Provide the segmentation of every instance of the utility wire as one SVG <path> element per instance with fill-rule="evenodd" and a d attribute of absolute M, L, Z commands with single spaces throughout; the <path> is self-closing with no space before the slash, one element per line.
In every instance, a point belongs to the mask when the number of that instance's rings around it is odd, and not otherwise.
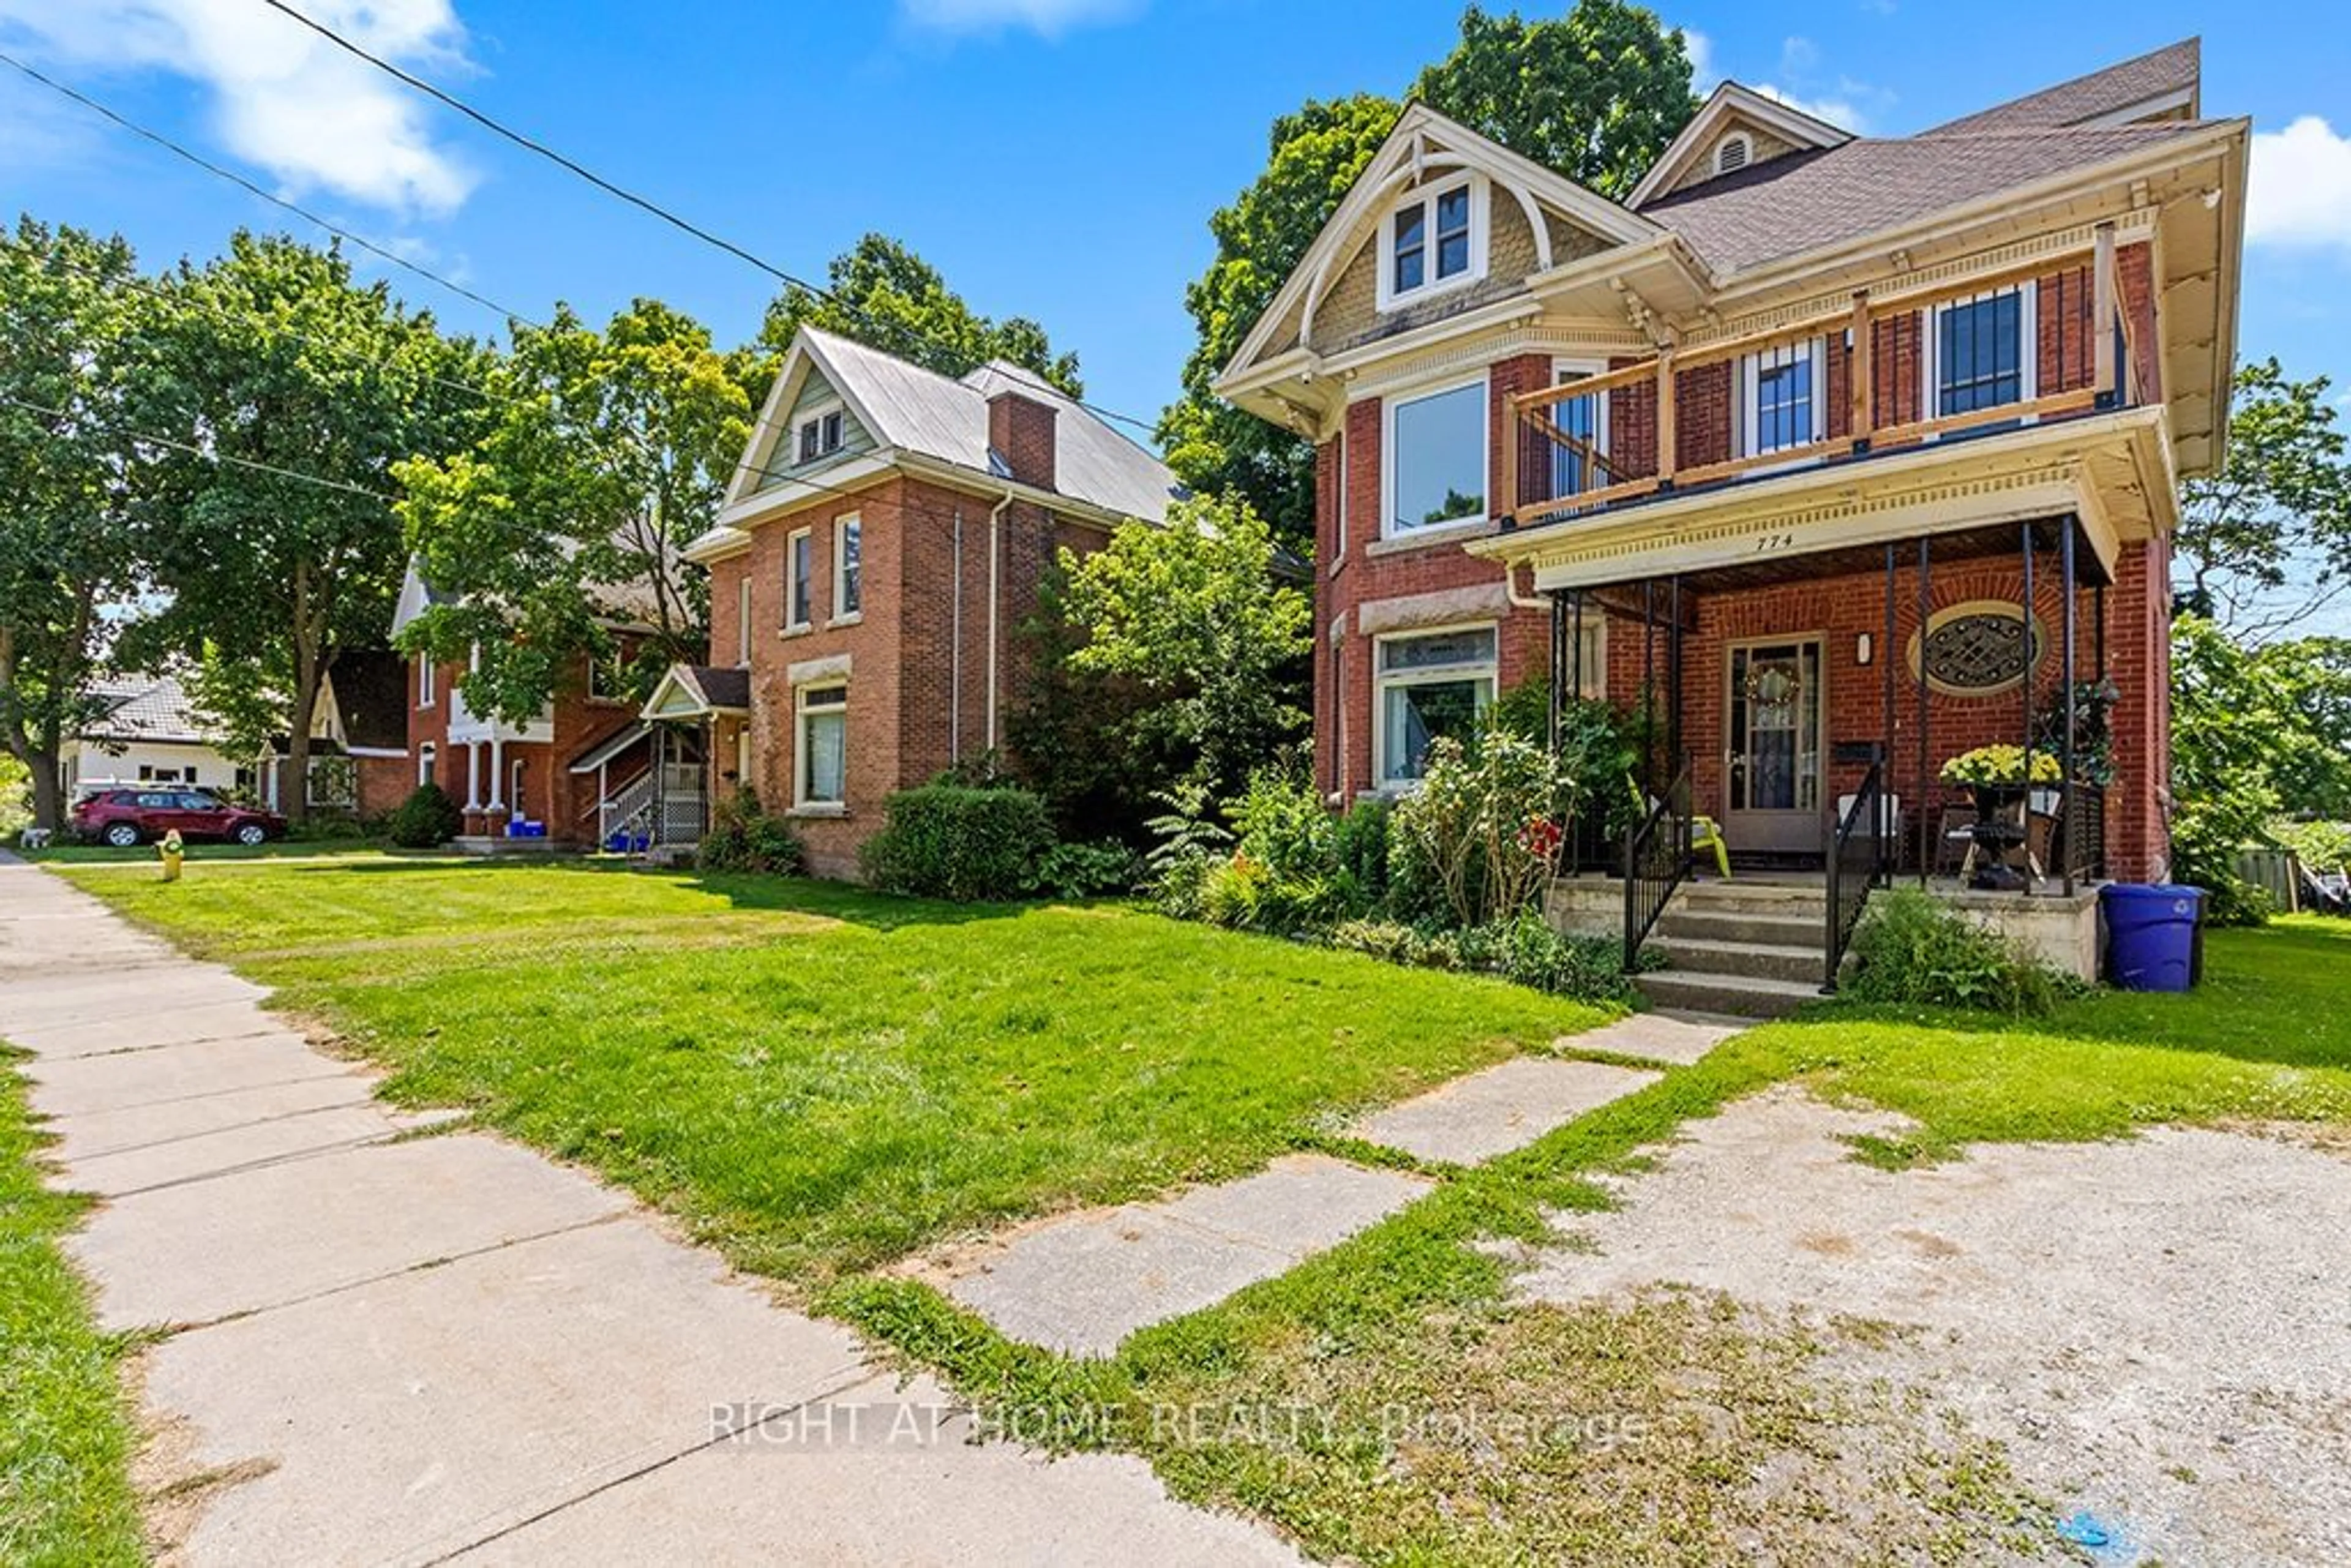
<path fill-rule="evenodd" d="M 797 276 L 644 196 L 610 181 L 542 141 L 512 128 L 482 110 L 376 54 L 282 0 L 260 1 L 343 50 L 459 113 L 498 136 L 552 162 L 602 191 L 790 286 L 795 287 L 870 321 L 871 318 L 831 289 Z M 1156 424 L 1070 395 L 1040 381 L 1017 376 L 1009 378 L 1070 401 L 1101 417 L 1155 433 Z"/>
<path fill-rule="evenodd" d="M 499 315 L 535 327 L 543 325 L 504 307 L 402 256 L 392 249 L 344 229 L 312 212 L 198 154 L 168 137 L 135 122 L 105 105 L 49 77 L 11 55 L 0 51 L 0 61 L 127 131 L 170 152 L 191 163 L 383 259 Z"/>
<path fill-rule="evenodd" d="M 191 444 L 148 433 L 126 429 L 122 433 L 133 440 L 173 449 L 214 462 L 234 465 L 317 486 L 370 498 L 391 507 L 395 498 L 376 489 L 304 473 L 218 451 L 209 451 Z M 0 401 L 51 420 L 67 421 L 74 417 L 70 413 L 5 394 L 0 394 Z"/>

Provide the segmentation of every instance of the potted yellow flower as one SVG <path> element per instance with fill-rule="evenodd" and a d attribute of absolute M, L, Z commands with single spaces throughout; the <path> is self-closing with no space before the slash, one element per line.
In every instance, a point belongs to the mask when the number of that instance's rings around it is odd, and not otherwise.
<path fill-rule="evenodd" d="M 2014 745 L 1982 746 L 1948 759 L 1939 771 L 1943 782 L 1970 787 L 1975 799 L 1977 817 L 1971 831 L 1980 856 L 1972 886 L 2001 890 L 2022 885 L 2022 878 L 2007 864 L 2007 854 L 2027 838 L 2023 813 L 2020 809 L 2032 786 L 2061 784 L 2064 776 L 2058 758 L 2047 752 Z"/>

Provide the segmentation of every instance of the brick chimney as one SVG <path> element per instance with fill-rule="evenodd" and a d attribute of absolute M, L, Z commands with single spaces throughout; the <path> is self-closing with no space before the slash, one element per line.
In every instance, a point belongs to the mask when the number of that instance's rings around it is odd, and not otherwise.
<path fill-rule="evenodd" d="M 989 446 L 1008 469 L 1010 477 L 1019 483 L 1047 490 L 1056 488 L 1056 425 L 1058 411 L 1053 405 L 1009 388 L 988 398 Z"/>

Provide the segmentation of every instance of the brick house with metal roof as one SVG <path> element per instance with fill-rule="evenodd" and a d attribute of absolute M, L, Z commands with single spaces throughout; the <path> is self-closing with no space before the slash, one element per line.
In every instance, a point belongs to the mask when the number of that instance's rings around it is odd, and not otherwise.
<path fill-rule="evenodd" d="M 1781 1007 L 1830 977 L 1863 898 L 1900 869 L 1928 878 L 1956 841 L 1984 850 L 1973 871 L 2015 866 L 2037 909 L 1991 912 L 2077 970 L 2095 966 L 2095 878 L 2157 879 L 2168 870 L 2168 559 L 2179 479 L 2215 469 L 2227 434 L 2249 126 L 2200 118 L 2198 46 L 2191 40 L 1911 137 L 1863 139 L 1738 85 L 1720 86 L 1624 204 L 1606 200 L 1421 106 L 1410 106 L 1217 382 L 1222 396 L 1317 444 L 1316 769 L 1335 802 L 1412 787 L 1435 736 L 1461 731 L 1499 692 L 1532 676 L 1644 709 L 1656 738 L 1633 831 L 1591 851 L 1622 880 L 1560 888 L 1553 911 L 1565 923 L 1624 932 L 1629 953 L 1724 891 L 1688 884 L 1691 819 L 1713 818 L 1741 865 L 1805 869 L 1772 943 L 1682 939 L 1699 973 L 1734 967 Z M 1995 821 L 1975 835 L 1938 769 L 1956 752 L 2029 737 L 2061 757 L 2065 780 L 2020 801 L 2012 848 Z M 2084 686 L 2113 681 L 2111 779 L 2087 765 Z M 1662 983 L 1661 995 L 1725 1002 L 1739 987 Z M 1785 941 L 1800 918 L 1822 936 Z"/>

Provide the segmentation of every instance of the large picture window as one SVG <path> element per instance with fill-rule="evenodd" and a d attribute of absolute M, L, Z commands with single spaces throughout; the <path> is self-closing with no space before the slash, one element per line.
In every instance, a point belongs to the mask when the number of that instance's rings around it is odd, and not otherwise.
<path fill-rule="evenodd" d="M 847 686 L 833 685 L 801 689 L 797 694 L 798 711 L 796 804 L 801 806 L 838 806 L 845 802 L 845 770 Z"/>
<path fill-rule="evenodd" d="M 1406 788 L 1424 776 L 1429 745 L 1441 737 L 1467 737 L 1495 696 L 1497 633 L 1492 626 L 1482 626 L 1385 638 L 1376 643 L 1375 712 L 1377 733 L 1376 780 L 1383 789 Z"/>
<path fill-rule="evenodd" d="M 1483 518 L 1486 511 L 1487 453 L 1487 390 L 1483 380 L 1395 401 L 1390 404 L 1385 448 L 1386 535 L 1392 537 L 1422 528 Z"/>

